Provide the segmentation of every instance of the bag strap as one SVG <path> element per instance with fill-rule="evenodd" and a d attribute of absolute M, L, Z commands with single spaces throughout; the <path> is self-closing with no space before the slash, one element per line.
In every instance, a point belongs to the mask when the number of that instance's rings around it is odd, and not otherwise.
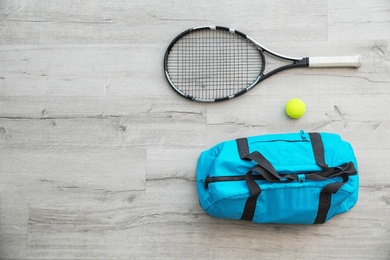
<path fill-rule="evenodd" d="M 262 190 L 255 180 L 265 180 L 273 182 L 289 182 L 302 179 L 302 175 L 307 179 L 312 180 L 323 180 L 336 177 L 342 177 L 343 181 L 326 185 L 320 193 L 318 211 L 314 223 L 318 224 L 326 221 L 327 214 L 330 208 L 332 194 L 336 193 L 348 180 L 348 176 L 357 174 L 357 170 L 352 162 L 336 167 L 329 167 L 325 161 L 324 148 L 321 136 L 319 133 L 309 133 L 315 160 L 317 165 L 321 167 L 323 171 L 296 175 L 287 174 L 283 175 L 278 174 L 272 165 L 262 154 L 257 151 L 250 153 L 247 138 L 241 138 L 236 140 L 240 159 L 249 161 L 253 160 L 257 163 L 245 176 L 246 183 L 250 191 L 250 195 L 246 202 L 241 219 L 244 220 L 252 221 L 255 212 L 257 200 Z M 253 175 L 254 172 L 259 175 Z"/>
<path fill-rule="evenodd" d="M 316 218 L 314 222 L 314 224 L 321 224 L 325 223 L 327 216 L 329 210 L 331 205 L 332 194 L 334 194 L 349 180 L 349 176 L 348 174 L 344 174 L 342 175 L 343 181 L 341 182 L 331 183 L 325 186 L 323 190 L 320 193 L 319 200 L 319 204 Z"/>
<path fill-rule="evenodd" d="M 256 183 L 253 171 L 257 172 L 260 175 L 255 175 L 271 181 L 277 181 L 282 178 L 276 171 L 272 165 L 263 155 L 256 151 L 250 154 L 247 138 L 241 138 L 236 140 L 239 155 L 242 160 L 250 161 L 254 161 L 258 164 L 247 172 L 245 176 L 245 180 L 250 192 L 250 195 L 247 200 L 245 204 L 241 220 L 252 221 L 254 216 L 258 198 L 261 192 L 260 186 Z"/>
<path fill-rule="evenodd" d="M 279 174 L 272 165 L 260 152 L 256 151 L 249 153 L 249 149 L 248 145 L 247 138 L 236 139 L 239 155 L 242 160 L 253 161 L 257 163 L 250 171 L 258 173 L 262 178 L 260 178 L 268 181 L 275 182 L 290 182 L 298 179 L 298 175 L 283 174 Z M 335 177 L 340 176 L 344 173 L 352 174 L 356 174 L 356 170 L 352 162 L 336 167 L 330 167 L 325 163 L 324 150 L 322 141 L 321 137 L 319 133 L 309 133 L 313 138 L 311 143 L 312 145 L 316 163 L 323 169 L 322 171 L 303 174 L 305 179 L 312 180 L 323 180 Z"/>
<path fill-rule="evenodd" d="M 322 140 L 320 133 L 316 132 L 312 132 L 314 133 L 308 133 L 310 137 L 312 147 L 316 163 L 322 168 L 325 169 L 329 168 L 325 161 L 324 150 L 324 148 Z"/>
<path fill-rule="evenodd" d="M 344 178 L 342 182 L 331 183 L 325 186 L 321 192 L 320 192 L 318 209 L 316 218 L 313 224 L 322 224 L 326 222 L 327 215 L 329 211 L 331 204 L 332 194 L 335 194 L 349 179 L 349 175 L 356 175 L 357 171 L 353 163 L 354 162 L 349 162 L 346 166 L 341 175 L 338 175 Z M 322 140 L 320 133 L 309 133 L 310 138 L 316 163 L 326 172 L 329 168 L 325 161 L 324 148 Z"/>
<path fill-rule="evenodd" d="M 292 176 L 288 175 L 279 175 L 273 166 L 262 154 L 257 151 L 254 152 L 244 157 L 245 159 L 249 159 L 255 161 L 257 164 L 251 169 L 251 173 L 253 171 L 259 173 L 266 180 L 274 182 L 278 182 L 285 181 L 285 179 L 287 179 L 286 181 L 291 181 L 295 180 Z"/>
<path fill-rule="evenodd" d="M 257 203 L 257 200 L 261 192 L 261 190 L 260 186 L 256 183 L 251 171 L 249 171 L 245 176 L 245 180 L 248 187 L 250 191 L 250 195 L 246 201 L 241 219 L 241 220 L 252 221 L 253 219 Z"/>
<path fill-rule="evenodd" d="M 239 155 L 242 160 L 252 161 L 250 160 L 253 160 L 245 157 L 250 154 L 249 145 L 248 147 L 248 142 L 247 138 L 238 138 L 240 139 L 236 139 L 237 146 Z"/>
<path fill-rule="evenodd" d="M 279 175 L 281 178 L 277 178 L 272 174 L 264 170 L 264 168 L 257 164 L 248 172 L 254 172 L 259 174 L 254 177 L 257 180 L 266 180 L 272 182 L 289 182 L 293 181 L 298 180 L 302 182 L 305 180 L 312 180 L 319 181 L 341 176 L 345 174 L 351 175 L 355 175 L 357 171 L 352 162 L 350 162 L 337 167 L 333 167 L 329 168 L 325 171 L 313 172 L 302 174 L 293 174 Z"/>

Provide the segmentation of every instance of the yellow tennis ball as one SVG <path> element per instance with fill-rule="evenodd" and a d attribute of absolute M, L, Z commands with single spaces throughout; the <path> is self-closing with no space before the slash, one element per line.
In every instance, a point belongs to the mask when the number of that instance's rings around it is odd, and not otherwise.
<path fill-rule="evenodd" d="M 304 102 L 300 99 L 296 98 L 292 98 L 294 99 L 289 100 L 286 105 L 286 112 L 289 117 L 294 118 L 294 119 L 299 118 L 304 114 L 306 110 L 306 106 Z"/>

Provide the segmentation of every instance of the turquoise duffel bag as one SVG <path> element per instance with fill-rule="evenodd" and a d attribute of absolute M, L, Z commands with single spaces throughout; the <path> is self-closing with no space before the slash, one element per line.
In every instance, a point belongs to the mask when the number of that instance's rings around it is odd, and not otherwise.
<path fill-rule="evenodd" d="M 206 151 L 202 152 L 199 158 L 197 166 L 197 188 L 200 205 L 210 215 L 217 218 L 239 219 L 261 223 L 314 224 L 324 223 L 337 214 L 343 213 L 351 209 L 357 203 L 359 181 L 357 163 L 353 150 L 349 142 L 343 141 L 339 135 L 330 133 L 307 133 L 302 131 L 297 133 L 275 134 L 256 136 L 223 142 Z"/>

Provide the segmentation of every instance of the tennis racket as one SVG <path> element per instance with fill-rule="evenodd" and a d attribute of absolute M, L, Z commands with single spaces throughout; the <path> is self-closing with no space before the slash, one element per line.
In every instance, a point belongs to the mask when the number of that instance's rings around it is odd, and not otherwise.
<path fill-rule="evenodd" d="M 313 57 L 297 58 L 285 56 L 274 52 L 264 47 L 248 36 L 241 32 L 225 27 L 215 26 L 217 27 L 199 27 L 188 29 L 177 36 L 168 47 L 164 59 L 164 65 L 165 75 L 171 87 L 182 96 L 194 101 L 213 102 L 231 99 L 246 92 L 265 79 L 283 70 L 302 67 L 361 67 L 361 56 L 329 57 Z M 266 64 L 265 53 L 288 62 L 287 66 L 283 65 L 264 74 Z"/>

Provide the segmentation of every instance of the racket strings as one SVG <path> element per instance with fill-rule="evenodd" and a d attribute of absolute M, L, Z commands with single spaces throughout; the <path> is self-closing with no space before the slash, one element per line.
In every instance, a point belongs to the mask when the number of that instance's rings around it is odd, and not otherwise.
<path fill-rule="evenodd" d="M 168 72 L 171 80 L 180 91 L 193 97 L 205 99 L 216 99 L 231 96 L 247 88 L 256 81 L 262 69 L 262 58 L 256 46 L 251 42 L 241 36 L 227 31 L 215 30 L 199 30 L 188 34 L 178 40 L 171 50 L 168 59 Z"/>

